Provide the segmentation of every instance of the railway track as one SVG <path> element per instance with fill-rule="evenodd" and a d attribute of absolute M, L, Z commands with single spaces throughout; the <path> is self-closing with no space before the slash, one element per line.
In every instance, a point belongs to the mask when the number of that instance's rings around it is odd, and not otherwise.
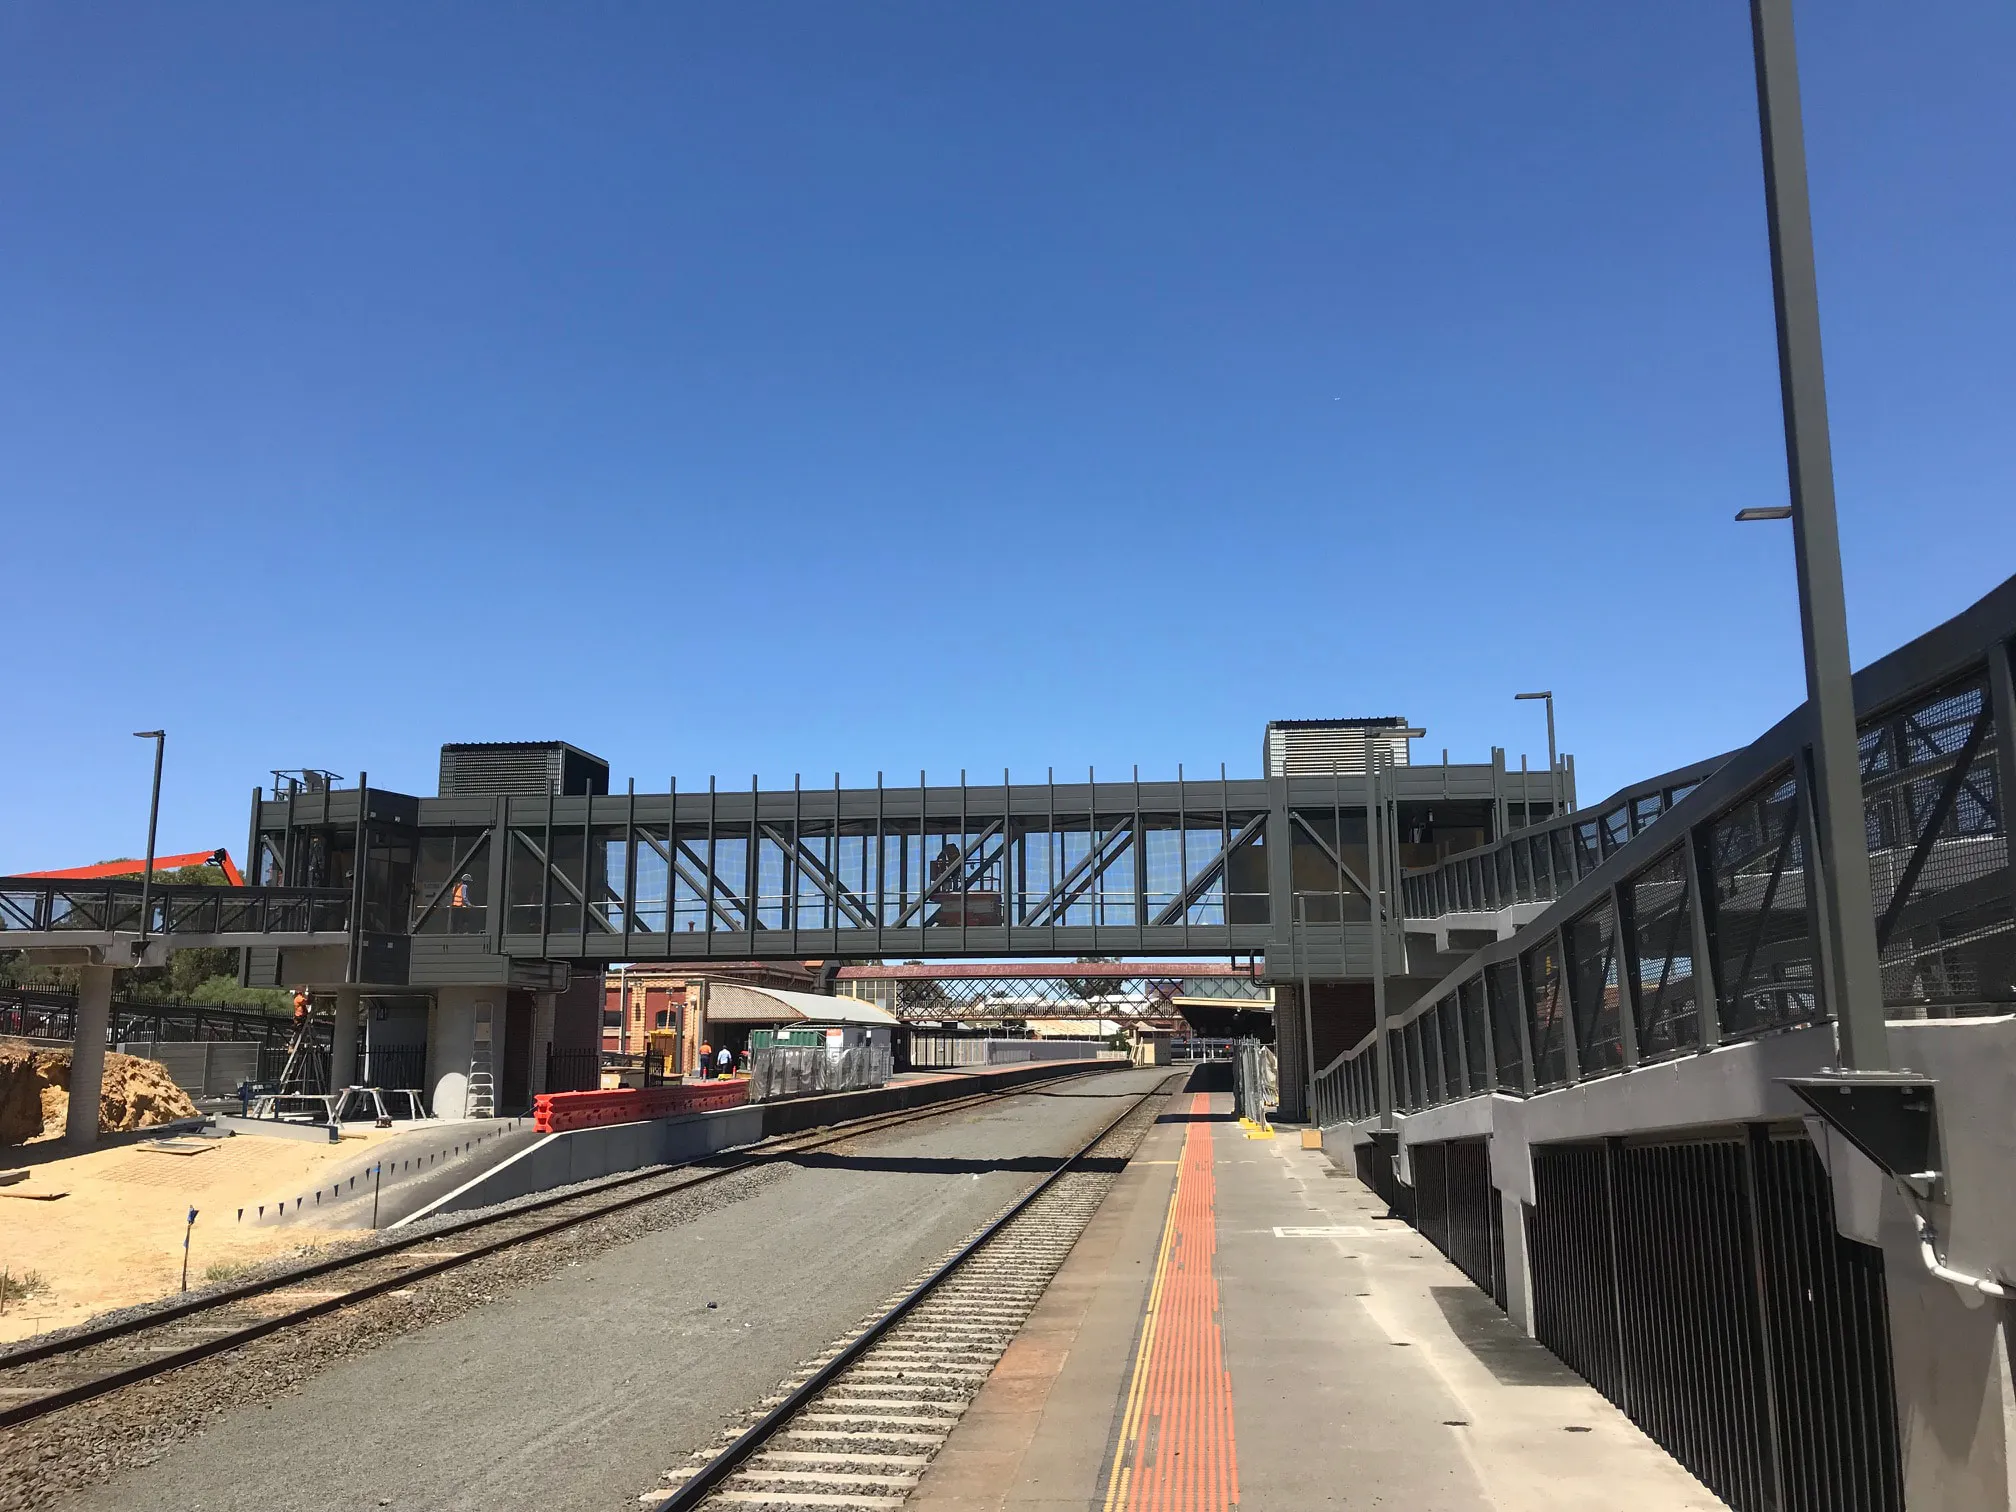
<path fill-rule="evenodd" d="M 653 1512 L 744 1512 L 753 1507 L 770 1512 L 886 1512 L 900 1507 L 1027 1319 L 1162 1106 L 1188 1073 L 1178 1073 L 1142 1095 L 1059 1167 L 918 1283 L 783 1383 L 756 1420 L 725 1435 L 722 1446 L 667 1474 L 678 1485 L 640 1495 L 639 1504 Z"/>
<path fill-rule="evenodd" d="M 1100 1068 L 1001 1091 L 987 1092 L 781 1138 L 686 1165 L 615 1176 L 567 1194 L 524 1201 L 499 1211 L 452 1222 L 98 1326 L 0 1352 L 0 1428 L 11 1427 L 214 1356 L 368 1298 L 401 1291 L 424 1279 L 587 1222 L 691 1191 L 770 1161 L 856 1139 L 889 1128 L 965 1111 L 1117 1068 Z"/>

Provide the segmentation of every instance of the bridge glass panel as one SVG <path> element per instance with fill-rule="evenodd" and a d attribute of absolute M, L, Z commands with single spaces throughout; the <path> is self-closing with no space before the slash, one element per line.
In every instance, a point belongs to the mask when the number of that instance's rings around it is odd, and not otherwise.
<path fill-rule="evenodd" d="M 1572 965 L 1570 996 L 1574 1014 L 1579 1075 L 1584 1079 L 1612 1073 L 1623 1068 L 1621 1035 L 1623 983 L 1618 970 L 1615 922 L 1610 901 L 1606 898 L 1570 922 L 1565 929 L 1567 948 Z"/>
<path fill-rule="evenodd" d="M 759 828 L 753 842 L 755 859 L 754 897 L 756 919 L 759 928 L 777 930 L 792 927 L 792 917 L 787 894 L 787 863 L 786 846 L 778 837 Z"/>
<path fill-rule="evenodd" d="M 639 825 L 635 834 L 632 863 L 634 871 L 629 900 L 630 928 L 643 933 L 665 933 L 669 926 L 673 878 L 662 832 Z"/>
<path fill-rule="evenodd" d="M 415 852 L 413 842 L 401 833 L 375 825 L 368 829 L 362 929 L 383 933 L 404 933 L 413 907 Z"/>
<path fill-rule="evenodd" d="M 1466 1089 L 1472 1095 L 1490 1091 L 1489 1058 L 1492 1048 L 1492 1036 L 1487 1009 L 1483 979 L 1481 975 L 1460 984 L 1456 1000 L 1462 1023 L 1463 1042 L 1466 1058 Z"/>
<path fill-rule="evenodd" d="M 420 911 L 414 926 L 415 934 L 481 934 L 488 928 L 489 831 L 472 827 L 427 833 L 420 838 L 415 871 L 415 908 Z"/>
<path fill-rule="evenodd" d="M 1684 843 L 1667 850 L 1622 889 L 1627 911 L 1625 952 L 1637 985 L 1637 1039 L 1640 1062 L 1687 1052 L 1698 1046 L 1699 1030 L 1694 978 L 1692 909 L 1687 884 L 1687 858 Z"/>
<path fill-rule="evenodd" d="M 1864 727 L 1861 735 L 1863 786 L 1873 899 L 1885 1001 L 1892 1017 L 1912 1018 L 2007 1012 L 2016 997 L 2016 923 L 2012 923 L 2008 821 L 1998 781 L 1998 748 L 2006 733 L 1996 729 L 1984 679 L 1978 672 L 1918 698 Z"/>
<path fill-rule="evenodd" d="M 1426 1043 L 1423 1020 L 1417 1018 L 1410 1023 L 1407 1031 L 1412 1099 L 1412 1106 L 1417 1109 L 1426 1108 L 1430 1103 L 1427 1051 L 1431 1047 Z"/>
<path fill-rule="evenodd" d="M 505 930 L 510 933 L 529 934 L 541 932 L 547 873 L 545 855 L 545 836 L 543 830 L 513 829 L 509 837 L 506 869 Z"/>
<path fill-rule="evenodd" d="M 1514 872 L 1515 895 L 1518 902 L 1531 902 L 1536 897 L 1533 870 L 1533 838 L 1520 839 L 1512 845 Z"/>
<path fill-rule="evenodd" d="M 621 934 L 625 931 L 628 908 L 626 868 L 628 863 L 627 835 L 623 826 L 595 826 L 590 829 L 587 856 L 587 887 L 590 928 L 592 932 Z"/>
<path fill-rule="evenodd" d="M 549 856 L 551 879 L 546 929 L 551 933 L 580 933 L 585 917 L 587 855 L 588 839 L 585 826 L 569 825 L 554 828 L 551 835 Z"/>
<path fill-rule="evenodd" d="M 1713 949 L 1722 1035 L 1735 1038 L 1813 1021 L 1822 1012 L 1808 908 L 1799 783 L 1788 768 L 1737 803 L 1709 827 L 1709 854 L 1713 877 L 1709 932 Z"/>
<path fill-rule="evenodd" d="M 706 826 L 697 824 L 680 824 L 669 834 L 665 842 L 669 853 L 670 891 L 670 924 L 673 933 L 703 933 L 716 926 L 708 884 Z"/>
<path fill-rule="evenodd" d="M 1508 961 L 1487 966 L 1483 976 L 1496 1068 L 1496 1086 L 1498 1090 L 1523 1095 L 1525 1088 L 1520 1028 L 1521 1007 L 1516 962 Z"/>
<path fill-rule="evenodd" d="M 1533 1049 L 1535 1086 L 1537 1091 L 1561 1086 L 1567 1083 L 1566 1010 L 1562 992 L 1562 974 L 1557 943 L 1551 938 L 1524 953 L 1520 958 L 1527 998 L 1528 1034 Z"/>
<path fill-rule="evenodd" d="M 1510 906 L 1517 898 L 1512 845 L 1501 845 L 1494 853 L 1495 886 L 1494 908 L 1502 909 Z"/>

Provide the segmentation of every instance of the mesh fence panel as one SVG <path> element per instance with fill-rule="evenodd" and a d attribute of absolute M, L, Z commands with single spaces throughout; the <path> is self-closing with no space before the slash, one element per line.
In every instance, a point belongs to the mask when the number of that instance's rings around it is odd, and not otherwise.
<path fill-rule="evenodd" d="M 1516 963 L 1502 962 L 1486 966 L 1484 978 L 1497 1073 L 1497 1089 L 1513 1093 L 1524 1093 L 1519 1025 L 1520 1003 Z"/>
<path fill-rule="evenodd" d="M 2016 964 L 2016 921 L 2011 918 L 2008 832 L 2004 797 L 1998 789 L 1997 736 L 1984 680 L 1978 676 L 1942 688 L 1864 727 L 1860 738 L 1865 820 L 1885 1003 L 1893 1017 L 1936 1017 L 2008 1011 L 2012 998 L 2012 964 Z"/>
<path fill-rule="evenodd" d="M 1464 1048 L 1461 1041 L 1456 998 L 1452 997 L 1444 1000 L 1437 1012 L 1442 1064 L 1441 1096 L 1443 1101 L 1455 1100 L 1465 1095 L 1467 1090 L 1463 1067 Z"/>
<path fill-rule="evenodd" d="M 1696 1048 L 1700 1037 L 1694 983 L 1692 912 L 1686 880 L 1685 846 L 1674 846 L 1643 871 L 1624 890 L 1630 917 L 1631 968 L 1637 984 L 1637 1035 L 1640 1060 L 1656 1059 Z"/>
<path fill-rule="evenodd" d="M 1570 996 L 1575 1018 L 1579 1073 L 1584 1079 L 1622 1069 L 1623 1061 L 1620 993 L 1622 984 L 1618 970 L 1615 923 L 1611 903 L 1607 898 L 1572 921 L 1565 930 L 1572 966 Z"/>
<path fill-rule="evenodd" d="M 1708 835 L 1714 888 L 1710 922 L 1724 1038 L 1735 1038 L 1812 1021 L 1819 1016 L 1820 998 L 1807 905 L 1799 784 L 1788 769 L 1753 792 L 1712 824 Z"/>
<path fill-rule="evenodd" d="M 1526 952 L 1521 959 L 1525 971 L 1530 1042 L 1533 1048 L 1535 1085 L 1538 1090 L 1564 1085 L 1567 1079 L 1565 1007 L 1561 1000 L 1562 975 L 1557 944 L 1550 939 Z"/>
<path fill-rule="evenodd" d="M 1489 1091 L 1489 1062 L 1486 1057 L 1492 1049 L 1491 1030 L 1486 1005 L 1483 980 L 1480 975 L 1460 985 L 1457 996 L 1467 1058 L 1467 1090 L 1474 1095 Z"/>

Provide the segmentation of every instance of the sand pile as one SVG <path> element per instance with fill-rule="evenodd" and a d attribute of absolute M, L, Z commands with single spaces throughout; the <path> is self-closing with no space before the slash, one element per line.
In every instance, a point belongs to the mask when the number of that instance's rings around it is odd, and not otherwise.
<path fill-rule="evenodd" d="M 0 1042 L 0 1144 L 20 1143 L 40 1137 L 61 1135 L 67 1120 L 71 1051 Z M 195 1105 L 158 1062 L 108 1051 L 99 1114 L 100 1130 L 109 1132 L 142 1129 L 198 1114 Z"/>

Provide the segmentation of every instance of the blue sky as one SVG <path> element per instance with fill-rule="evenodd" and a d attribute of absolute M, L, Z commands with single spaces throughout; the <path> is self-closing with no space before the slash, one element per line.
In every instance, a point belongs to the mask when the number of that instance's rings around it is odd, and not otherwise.
<path fill-rule="evenodd" d="M 0 771 L 0 871 L 134 853 L 144 836 L 149 726 L 171 729 L 162 848 L 242 847 L 248 790 L 269 768 L 314 765 L 425 793 L 443 740 L 560 737 L 595 750 L 642 787 L 955 773 L 1254 771 L 1267 718 L 1403 712 L 1461 760 L 1545 750 L 1539 710 L 1510 694 L 1551 684 L 1585 795 L 1749 739 L 1801 696 L 1789 535 L 1729 517 L 1785 495 L 1747 14 L 1742 3 L 1312 5 L 0 6 L 0 496 L 11 641 Z M 1851 629 L 1858 664 L 1946 617 L 2016 569 L 2013 12 L 1990 0 L 1911 8 L 1804 0 L 1800 44 Z"/>

